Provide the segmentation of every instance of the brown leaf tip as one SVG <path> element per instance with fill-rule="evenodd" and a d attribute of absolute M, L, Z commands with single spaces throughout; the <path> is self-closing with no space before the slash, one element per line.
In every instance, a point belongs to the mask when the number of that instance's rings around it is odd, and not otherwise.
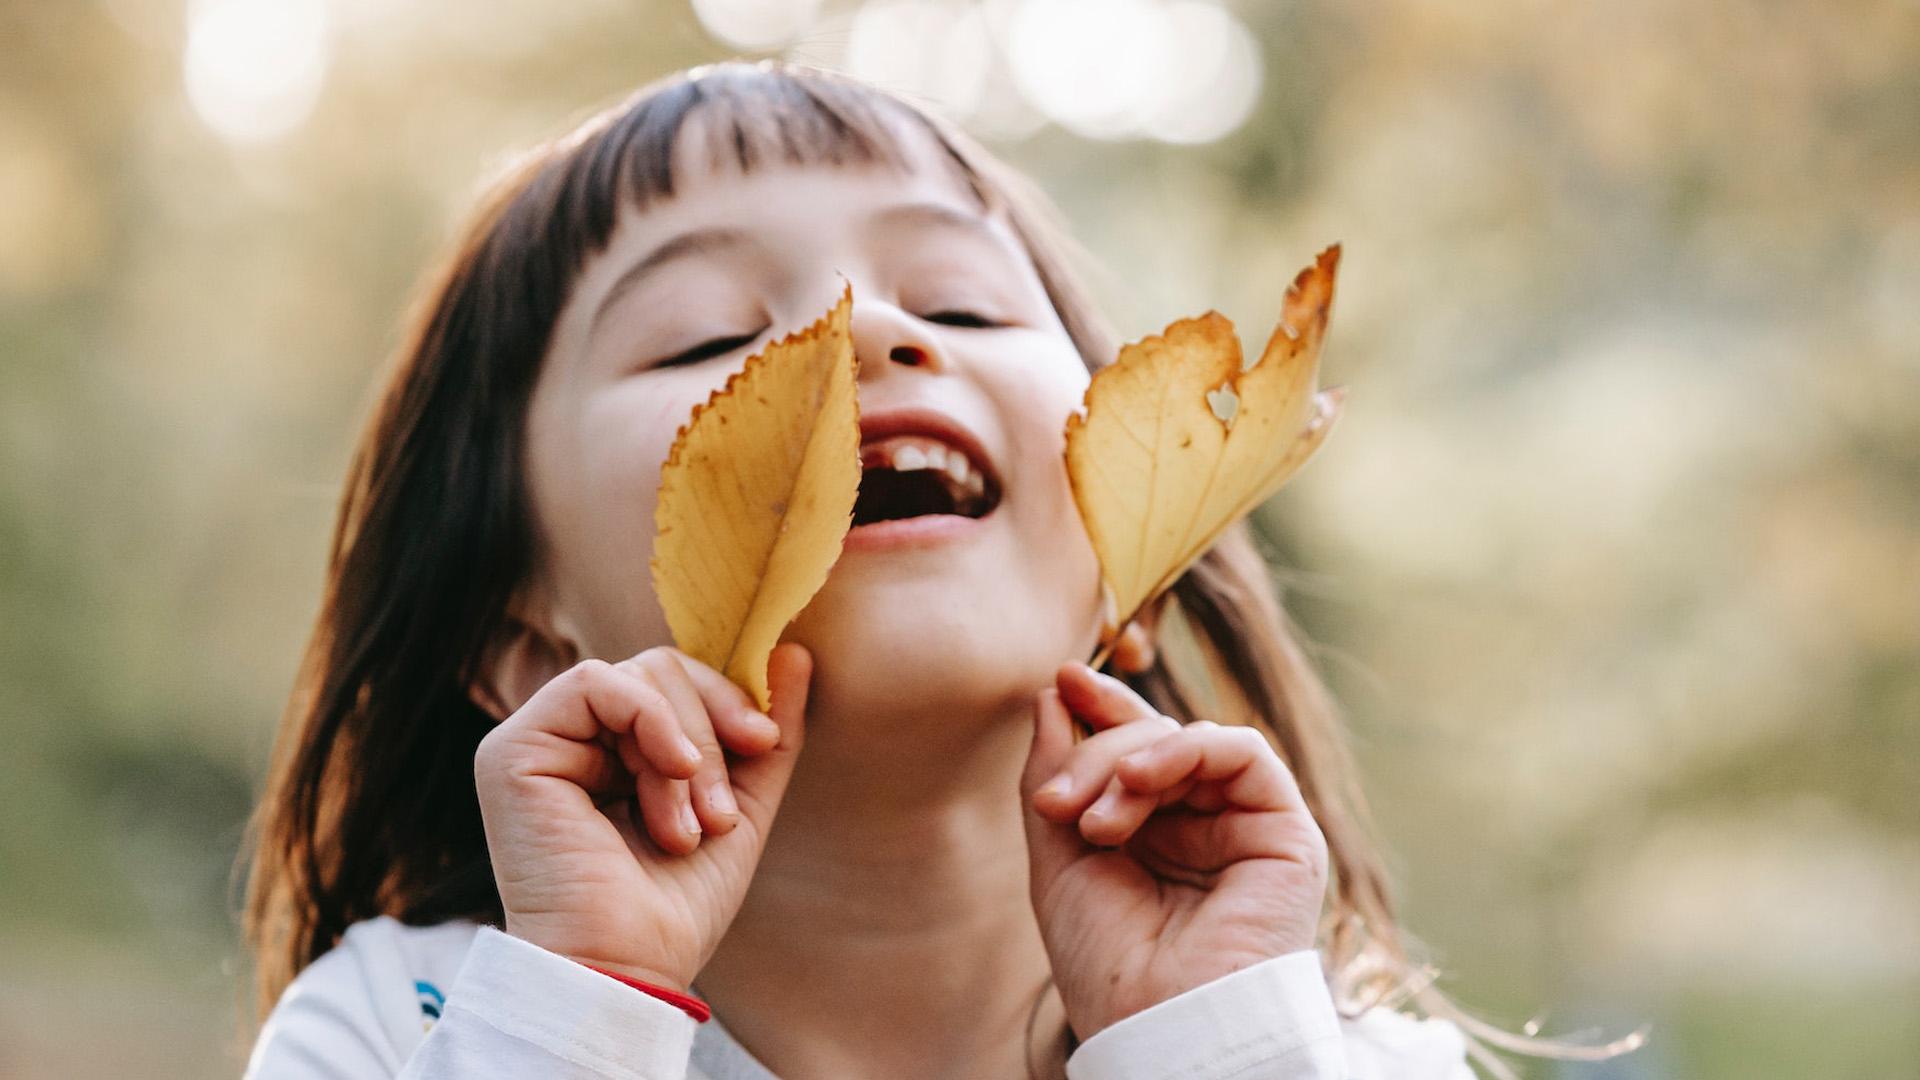
<path fill-rule="evenodd" d="M 1303 337 L 1318 342 L 1326 324 L 1334 291 L 1334 284 L 1341 251 L 1340 245 L 1334 244 L 1322 251 L 1311 265 L 1304 268 L 1297 274 L 1285 292 L 1280 323 L 1276 330 L 1274 341 L 1284 338 L 1291 344 L 1299 344 Z"/>
<path fill-rule="evenodd" d="M 1330 304 L 1341 251 L 1340 246 L 1335 244 L 1322 251 L 1316 258 L 1313 264 L 1300 270 L 1286 291 L 1290 300 L 1315 294 L 1312 301 L 1322 312 Z"/>

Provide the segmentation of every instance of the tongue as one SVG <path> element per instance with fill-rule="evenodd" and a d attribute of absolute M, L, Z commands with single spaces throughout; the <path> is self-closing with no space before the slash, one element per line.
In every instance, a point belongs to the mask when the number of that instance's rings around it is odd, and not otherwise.
<path fill-rule="evenodd" d="M 893 520 L 925 515 L 954 513 L 955 507 L 945 485 L 928 470 L 899 471 L 871 468 L 862 473 L 854 511 L 853 526 L 880 521 Z"/>

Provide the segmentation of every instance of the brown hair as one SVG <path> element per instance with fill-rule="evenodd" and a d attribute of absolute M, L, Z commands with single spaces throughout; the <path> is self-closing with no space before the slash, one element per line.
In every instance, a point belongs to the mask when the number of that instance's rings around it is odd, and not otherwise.
<path fill-rule="evenodd" d="M 1090 370 L 1110 362 L 1119 346 L 1068 263 L 1079 256 L 1046 197 L 956 128 L 893 96 L 845 77 L 766 60 L 713 65 L 666 77 L 521 158 L 489 190 L 447 259 L 428 281 L 351 463 L 331 547 L 324 599 L 274 751 L 267 786 L 254 818 L 244 926 L 256 963 L 256 1014 L 263 1018 L 298 971 L 333 946 L 351 923 L 385 914 L 416 926 L 457 918 L 503 922 L 474 790 L 472 758 L 492 722 L 464 690 L 531 564 L 531 512 L 520 465 L 527 403 L 553 327 L 579 269 L 608 242 L 620 204 L 671 198 L 674 138 L 695 108 L 716 111 L 715 145 L 747 172 L 770 160 L 800 165 L 905 164 L 890 118 L 923 128 L 960 179 L 989 207 L 1005 207 L 1062 322 Z M 1333 874 L 1322 930 L 1331 985 L 1344 1013 L 1407 997 L 1508 1048 L 1551 1053 L 1554 1047 L 1487 1028 L 1453 1009 L 1408 958 L 1339 717 L 1277 601 L 1272 577 L 1241 522 L 1174 586 L 1165 603 L 1198 647 L 1199 671 L 1166 653 L 1131 683 L 1160 709 L 1185 722 L 1205 713 L 1262 727 L 1292 769 L 1329 845 Z M 1474 1054 L 1502 1076 L 1506 1069 L 1475 1042 Z"/>

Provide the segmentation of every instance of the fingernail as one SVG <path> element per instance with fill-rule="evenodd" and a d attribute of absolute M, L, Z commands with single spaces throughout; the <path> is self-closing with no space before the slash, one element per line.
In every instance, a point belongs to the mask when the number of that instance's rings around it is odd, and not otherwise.
<path fill-rule="evenodd" d="M 732 813 L 737 811 L 737 806 L 729 790 L 730 785 L 727 781 L 722 780 L 713 782 L 709 789 L 710 802 L 715 808 L 723 812 Z"/>
<path fill-rule="evenodd" d="M 697 764 L 701 759 L 701 754 L 697 746 L 690 740 L 683 736 L 680 742 L 681 755 Z"/>
<path fill-rule="evenodd" d="M 701 831 L 698 820 L 690 804 L 682 806 L 681 815 L 683 828 L 690 834 L 697 836 Z"/>
<path fill-rule="evenodd" d="M 779 730 L 778 724 L 765 714 L 758 712 L 749 713 L 755 726 L 766 732 L 778 734 Z"/>
<path fill-rule="evenodd" d="M 1087 816 L 1098 818 L 1106 818 L 1112 815 L 1116 806 L 1116 801 L 1112 794 L 1102 796 L 1087 812 Z"/>
<path fill-rule="evenodd" d="M 1070 790 L 1072 783 L 1070 775 L 1063 773 L 1050 780 L 1037 791 L 1037 795 L 1052 798 L 1062 796 Z"/>

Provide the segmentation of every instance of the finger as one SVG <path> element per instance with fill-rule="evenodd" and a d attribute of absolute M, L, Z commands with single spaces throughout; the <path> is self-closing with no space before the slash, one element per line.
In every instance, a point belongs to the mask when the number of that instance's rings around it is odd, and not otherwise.
<path fill-rule="evenodd" d="M 1038 811 L 1050 820 L 1066 822 L 1080 816 L 1101 793 L 1112 776 L 1115 764 L 1120 758 L 1180 731 L 1180 725 L 1170 717 L 1156 714 L 1151 718 L 1105 730 L 1071 747 L 1056 776 L 1035 790 L 1032 801 Z"/>
<path fill-rule="evenodd" d="M 716 835 L 730 831 L 737 822 L 738 812 L 730 787 L 725 760 L 704 701 L 676 656 L 666 649 L 652 649 L 640 655 L 637 662 L 653 677 L 656 684 L 673 704 L 684 731 L 701 751 L 702 761 L 689 783 L 692 804 L 702 831 Z"/>
<path fill-rule="evenodd" d="M 1049 687 L 1038 692 L 1035 702 L 1035 728 L 1027 762 L 1021 778 L 1022 816 L 1028 846 L 1030 892 L 1036 905 L 1046 896 L 1057 874 L 1084 852 L 1084 845 L 1071 825 L 1049 820 L 1038 812 L 1034 795 L 1037 788 L 1049 777 L 1059 772 L 1075 749 L 1071 718 L 1060 701 L 1057 689 Z"/>
<path fill-rule="evenodd" d="M 1211 782 L 1194 782 L 1180 800 L 1187 807 L 1201 812 L 1216 813 L 1226 809 L 1230 804 L 1222 792 L 1220 784 Z"/>
<path fill-rule="evenodd" d="M 1201 752 L 1184 753 L 1183 749 L 1203 745 L 1220 727 L 1211 721 L 1197 721 L 1142 748 L 1124 754 L 1115 761 L 1113 773 L 1096 800 L 1081 814 L 1077 825 L 1089 843 L 1110 847 L 1124 844 L 1160 808 L 1188 799 L 1219 809 L 1224 805 L 1214 784 L 1211 791 L 1198 791 L 1204 781 L 1193 773 Z"/>
<path fill-rule="evenodd" d="M 616 755 L 622 767 L 613 783 L 602 789 L 608 791 L 607 798 L 613 802 L 634 796 L 633 780 L 643 772 L 652 768 L 641 752 L 631 732 L 617 734 L 607 733 L 605 740 L 610 751 Z"/>
<path fill-rule="evenodd" d="M 707 664 L 676 649 L 668 648 L 663 651 L 673 656 L 699 693 L 720 743 L 735 753 L 749 755 L 761 753 L 778 743 L 781 729 L 770 717 L 756 709 L 751 697 L 730 679 Z"/>
<path fill-rule="evenodd" d="M 1232 816 L 1200 812 L 1174 811 L 1152 817 L 1140 827 L 1131 839 L 1130 850 L 1154 857 L 1164 863 L 1184 866 L 1204 874 L 1216 873 L 1235 861 L 1237 853 L 1230 853 L 1220 839 L 1223 823 L 1231 820 Z"/>
<path fill-rule="evenodd" d="M 768 660 L 770 704 L 767 714 L 780 731 L 777 743 L 754 757 L 734 761 L 730 771 L 737 801 L 745 818 L 753 823 L 759 836 L 764 837 L 771 827 L 804 743 L 806 714 L 813 668 L 811 653 L 797 642 L 779 642 Z"/>
<path fill-rule="evenodd" d="M 1275 859 L 1313 868 L 1318 876 L 1326 873 L 1327 850 L 1324 835 L 1311 816 L 1287 811 L 1242 811 L 1235 809 L 1222 814 L 1176 810 L 1152 816 L 1131 839 L 1133 847 L 1167 861 L 1207 873 L 1227 869 L 1246 860 Z"/>
<path fill-rule="evenodd" d="M 632 797 L 632 773 L 620 745 L 622 741 L 631 742 L 631 734 L 619 734 L 603 728 L 594 740 L 586 744 L 578 744 L 544 733 L 534 736 L 544 741 L 542 755 L 551 762 L 553 753 L 568 759 L 567 778 L 588 793 L 596 807 Z"/>
<path fill-rule="evenodd" d="M 1101 846 L 1119 846 L 1144 824 L 1161 803 L 1157 794 L 1142 794 L 1130 791 L 1116 778 L 1110 779 L 1102 793 L 1078 819 L 1077 826 L 1082 836 L 1090 843 Z"/>
<path fill-rule="evenodd" d="M 647 833 L 659 847 L 669 854 L 688 854 L 698 846 L 702 833 L 698 817 L 691 803 L 689 780 L 666 777 L 651 769 L 642 769 L 635 777 L 635 792 Z"/>
<path fill-rule="evenodd" d="M 1262 734 L 1251 726 L 1193 726 L 1124 757 L 1116 765 L 1116 776 L 1129 790 L 1139 793 L 1156 793 L 1187 779 L 1218 783 L 1220 792 L 1231 804 L 1250 810 L 1291 809 L 1305 805 L 1293 777 Z"/>
<path fill-rule="evenodd" d="M 680 732 L 671 704 L 650 684 L 599 659 L 583 660 L 541 687 L 522 707 L 501 724 L 488 741 L 497 747 L 509 743 L 535 749 L 533 753 L 508 755 L 503 762 L 526 774 L 556 776 L 586 787 L 604 786 L 611 763 L 600 740 L 602 732 L 631 733 L 645 759 L 666 776 L 691 777 L 698 763 L 698 751 Z"/>
<path fill-rule="evenodd" d="M 1115 776 L 1130 790 L 1144 793 L 1161 791 L 1176 781 L 1188 777 L 1199 761 L 1201 741 L 1207 732 L 1218 731 L 1219 725 L 1212 721 L 1200 720 L 1182 726 L 1179 732 L 1119 758 L 1115 763 Z"/>
<path fill-rule="evenodd" d="M 1060 702 L 1057 690 L 1049 688 L 1037 692 L 1035 700 L 1035 721 L 1032 739 L 1020 782 L 1020 790 L 1023 800 L 1031 796 L 1040 785 L 1063 769 L 1074 746 L 1070 719 Z"/>
<path fill-rule="evenodd" d="M 622 665 L 596 661 L 586 684 L 586 699 L 603 725 L 617 734 L 630 733 L 645 760 L 668 777 L 683 778 L 690 777 L 697 768 L 703 751 L 685 732 L 673 703 L 654 683 Z"/>
<path fill-rule="evenodd" d="M 1073 717 L 1088 725 L 1095 732 L 1158 715 L 1158 711 L 1123 681 L 1077 661 L 1061 665 L 1056 672 L 1056 684 L 1063 702 Z"/>
<path fill-rule="evenodd" d="M 1150 633 L 1138 618 L 1129 622 L 1121 631 L 1111 655 L 1112 663 L 1118 669 L 1134 675 L 1149 670 L 1155 662 L 1156 652 Z"/>

